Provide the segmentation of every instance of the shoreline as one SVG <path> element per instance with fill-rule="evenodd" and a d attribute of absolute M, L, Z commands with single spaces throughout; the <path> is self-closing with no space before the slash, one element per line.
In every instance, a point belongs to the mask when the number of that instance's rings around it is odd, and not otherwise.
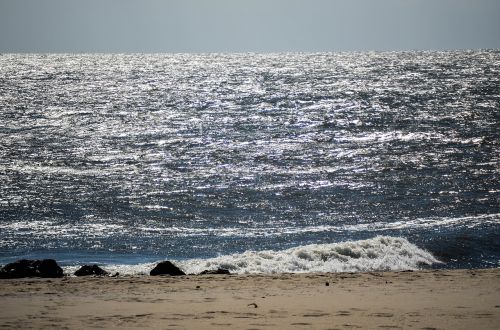
<path fill-rule="evenodd" d="M 204 328 L 271 329 L 293 328 L 348 329 L 364 328 L 381 329 L 495 329 L 500 323 L 500 268 L 483 269 L 429 270 L 395 272 L 329 273 L 223 275 L 149 276 L 145 275 L 110 277 L 81 277 L 0 279 L 0 302 L 3 307 L 0 313 L 0 327 L 4 329 L 26 328 L 135 328 L 190 329 Z"/>

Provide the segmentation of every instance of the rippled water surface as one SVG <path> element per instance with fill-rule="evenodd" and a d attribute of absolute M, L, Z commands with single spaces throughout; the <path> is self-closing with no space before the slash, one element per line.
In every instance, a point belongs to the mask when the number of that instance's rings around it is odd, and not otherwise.
<path fill-rule="evenodd" d="M 93 261 L 112 264 L 138 264 L 166 258 L 186 261 L 265 251 L 289 251 L 315 259 L 343 258 L 311 254 L 312 244 L 359 262 L 360 255 L 338 252 L 335 243 L 356 242 L 401 248 L 407 243 L 431 252 L 437 267 L 500 267 L 500 51 L 464 51 L 454 52 L 332 53 L 292 54 L 25 55 L 5 54 L 0 56 L 0 263 L 24 257 L 53 257 L 69 265 Z M 378 249 L 371 258 L 379 260 L 389 254 Z M 387 243 L 388 237 L 401 237 L 403 241 Z"/>

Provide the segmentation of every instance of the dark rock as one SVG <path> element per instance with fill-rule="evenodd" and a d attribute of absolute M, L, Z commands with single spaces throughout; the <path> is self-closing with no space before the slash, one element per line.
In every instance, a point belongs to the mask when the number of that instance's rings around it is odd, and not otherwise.
<path fill-rule="evenodd" d="M 88 276 L 92 275 L 99 276 L 105 276 L 109 275 L 109 273 L 98 266 L 96 265 L 84 265 L 73 274 L 76 276 Z"/>
<path fill-rule="evenodd" d="M 6 265 L 0 269 L 0 278 L 15 278 L 34 277 L 55 278 L 63 276 L 63 271 L 61 267 L 59 267 L 55 260 L 51 259 L 35 260 L 22 259 L 15 262 Z"/>
<path fill-rule="evenodd" d="M 231 273 L 226 269 L 219 268 L 216 270 L 206 270 L 202 271 L 199 275 L 230 275 Z"/>
<path fill-rule="evenodd" d="M 59 267 L 56 261 L 52 259 L 44 259 L 39 262 L 38 267 L 39 276 L 42 277 L 53 278 L 62 277 L 63 275 L 63 271 L 61 267 Z"/>
<path fill-rule="evenodd" d="M 173 276 L 186 275 L 185 273 L 176 266 L 169 261 L 164 261 L 157 264 L 154 269 L 150 271 L 150 275 L 154 276 L 159 275 L 169 275 Z"/>
<path fill-rule="evenodd" d="M 7 264 L 0 269 L 0 278 L 17 278 L 37 276 L 35 272 L 31 265 L 32 260 L 21 259 L 12 263 Z"/>

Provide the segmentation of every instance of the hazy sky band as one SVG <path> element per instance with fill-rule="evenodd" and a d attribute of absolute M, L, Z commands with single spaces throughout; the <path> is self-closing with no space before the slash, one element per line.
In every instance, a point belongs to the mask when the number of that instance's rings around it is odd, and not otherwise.
<path fill-rule="evenodd" d="M 0 52 L 248 52 L 385 50 L 500 48 L 500 0 L 140 0 L 0 0 Z"/>

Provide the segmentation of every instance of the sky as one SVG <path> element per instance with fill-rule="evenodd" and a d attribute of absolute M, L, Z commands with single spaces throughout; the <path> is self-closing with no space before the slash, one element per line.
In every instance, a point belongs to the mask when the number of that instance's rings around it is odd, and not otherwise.
<path fill-rule="evenodd" d="M 305 52 L 328 51 L 409 50 L 428 50 L 500 48 L 500 0 L 0 0 L 0 52 L 144 52 L 148 53 L 165 52 Z"/>

